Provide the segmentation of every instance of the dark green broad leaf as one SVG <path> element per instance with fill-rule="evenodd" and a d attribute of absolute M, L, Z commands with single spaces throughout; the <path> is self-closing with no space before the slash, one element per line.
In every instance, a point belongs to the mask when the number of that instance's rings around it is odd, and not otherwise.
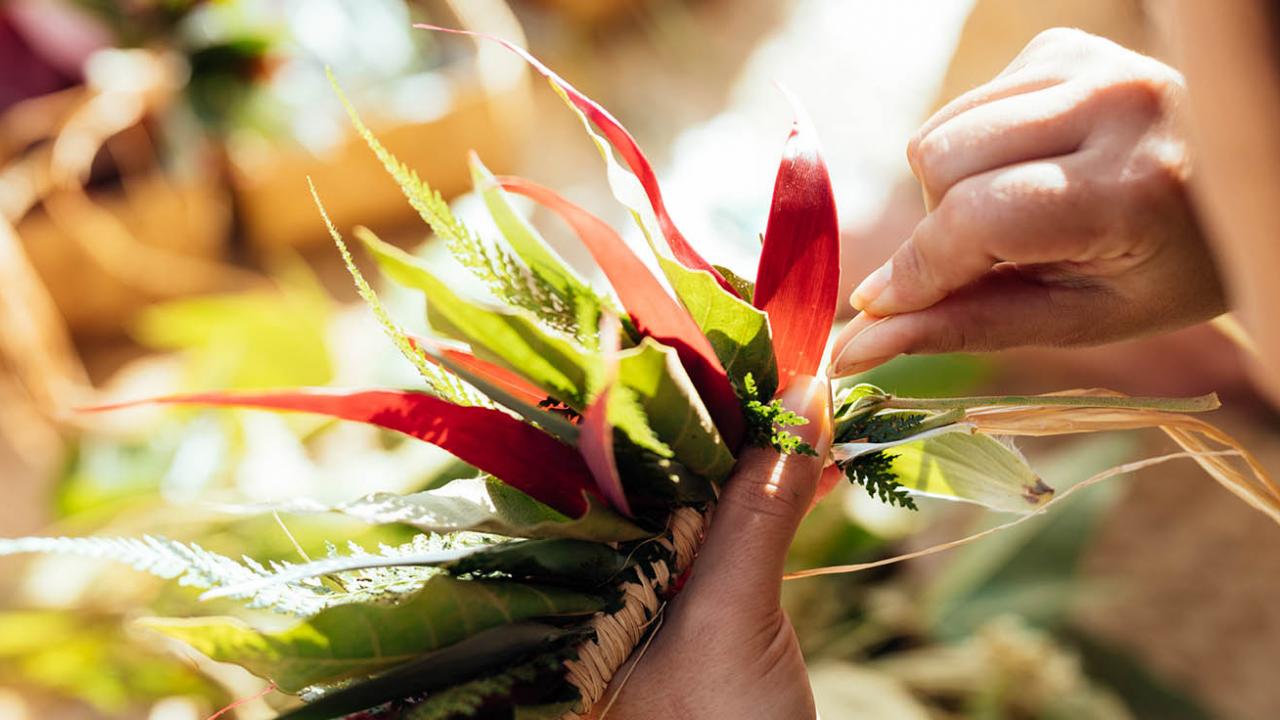
<path fill-rule="evenodd" d="M 633 507 L 639 516 L 661 526 L 672 505 L 700 504 L 714 501 L 716 494 L 715 488 L 709 479 L 688 469 L 678 459 L 661 457 L 636 445 L 620 432 L 615 432 L 615 448 L 616 464 Z"/>
<path fill-rule="evenodd" d="M 427 298 L 429 322 L 439 331 L 471 345 L 475 352 L 520 374 L 552 396 L 578 408 L 584 405 L 587 393 L 590 361 L 583 349 L 566 339 L 547 332 L 527 315 L 489 307 L 458 297 L 446 283 L 430 272 L 422 261 L 368 233 L 361 233 L 361 239 L 386 275 L 399 284 L 422 292 Z"/>
<path fill-rule="evenodd" d="M 488 475 L 454 480 L 437 489 L 408 495 L 378 493 L 337 505 L 299 503 L 271 506 L 272 510 L 294 513 L 334 512 L 357 518 L 373 524 L 400 523 L 428 532 L 447 533 L 459 531 L 476 531 L 523 538 L 572 538 L 597 542 L 619 542 L 651 537 L 654 533 L 637 526 L 594 500 L 586 514 L 579 518 L 571 518 Z"/>
<path fill-rule="evenodd" d="M 487 547 L 440 566 L 456 575 L 497 573 L 515 578 L 555 585 L 590 589 L 612 583 L 629 564 L 628 555 L 619 552 L 606 544 L 572 539 L 545 539 L 502 543 Z"/>
<path fill-rule="evenodd" d="M 412 550 L 394 554 L 339 556 L 288 567 L 271 574 L 213 589 L 203 595 L 204 599 L 225 596 L 251 596 L 266 589 L 322 576 L 335 576 L 367 569 L 401 567 L 434 567 L 449 571 L 456 576 L 475 574 L 502 576 L 544 584 L 585 589 L 596 588 L 612 582 L 629 563 L 628 556 L 614 549 L 609 544 L 560 538 L 489 543 L 465 544 L 460 546 L 416 552 Z"/>
<path fill-rule="evenodd" d="M 154 618 L 140 621 L 143 625 L 184 642 L 217 661 L 235 663 L 260 676 L 273 680 L 284 692 L 297 692 L 311 685 L 374 674 L 411 661 L 429 652 L 446 647 L 486 630 L 529 619 L 591 614 L 605 607 L 601 597 L 555 588 L 491 581 L 462 581 L 440 574 L 427 581 L 419 591 L 396 605 L 355 604 L 332 607 L 293 627 L 277 631 L 260 631 L 237 619 L 226 617 L 184 619 Z"/>
<path fill-rule="evenodd" d="M 375 677 L 326 694 L 314 701 L 279 716 L 276 720 L 328 720 L 375 707 L 387 702 L 444 689 L 456 684 L 464 683 L 488 671 L 496 671 L 530 653 L 554 649 L 583 636 L 583 630 L 530 622 L 520 622 L 484 631 L 448 647 L 427 654 Z"/>
<path fill-rule="evenodd" d="M 619 381 L 633 392 L 652 430 L 670 449 L 675 459 L 690 471 L 715 482 L 723 480 L 733 468 L 734 460 L 674 351 L 650 339 L 646 339 L 638 346 L 623 352 L 619 359 Z"/>
<path fill-rule="evenodd" d="M 658 254 L 660 266 L 678 297 L 711 344 L 718 358 L 736 387 L 743 388 L 743 378 L 750 372 L 759 387 L 761 397 L 771 398 L 777 387 L 777 367 L 772 345 L 771 331 L 767 315 L 743 300 L 725 291 L 709 273 L 684 267 L 679 263 Z"/>
<path fill-rule="evenodd" d="M 462 718 L 518 717 L 515 709 L 521 705 L 531 706 L 528 711 L 541 710 L 543 718 L 550 707 L 572 699 L 578 694 L 564 679 L 563 661 L 572 654 L 572 649 L 556 653 L 545 653 L 531 659 L 511 665 L 501 671 L 458 684 L 429 695 L 424 701 L 405 710 L 400 716 L 404 720 L 457 720 Z"/>
<path fill-rule="evenodd" d="M 578 707 L 580 701 L 573 700 L 557 703 L 532 706 L 517 706 L 513 711 L 513 720 L 559 720 Z"/>

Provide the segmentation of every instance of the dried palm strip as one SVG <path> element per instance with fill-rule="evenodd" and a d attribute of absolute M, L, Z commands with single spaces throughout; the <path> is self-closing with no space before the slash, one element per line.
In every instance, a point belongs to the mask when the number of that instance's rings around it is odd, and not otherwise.
<path fill-rule="evenodd" d="M 855 572 L 942 552 L 1010 528 L 1042 513 L 1075 492 L 1105 479 L 1176 459 L 1193 459 L 1212 477 L 1239 498 L 1280 524 L 1280 489 L 1256 457 L 1231 436 L 1208 422 L 1192 416 L 1151 407 L 1138 407 L 1122 394 L 1103 389 L 1081 389 L 1015 399 L 1013 404 L 996 404 L 997 400 L 1007 402 L 1011 398 L 992 398 L 992 404 L 968 407 L 964 419 L 982 432 L 994 435 L 1023 436 L 1045 436 L 1152 428 L 1159 428 L 1179 445 L 1184 451 L 1124 464 L 1097 474 L 1075 485 L 1039 509 L 1007 523 L 955 540 L 873 562 L 810 569 L 786 574 L 786 579 Z M 1188 401 L 1170 401 L 1189 407 L 1203 405 L 1206 410 L 1217 406 L 1216 397 L 1206 396 Z M 945 400 L 928 402 L 945 404 Z M 1078 404 L 1090 400 L 1094 404 Z"/>

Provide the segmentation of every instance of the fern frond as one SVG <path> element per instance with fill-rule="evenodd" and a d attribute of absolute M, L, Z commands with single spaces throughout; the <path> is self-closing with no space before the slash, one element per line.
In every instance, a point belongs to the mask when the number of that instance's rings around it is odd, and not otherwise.
<path fill-rule="evenodd" d="M 405 332 L 389 315 L 377 295 L 356 265 L 340 233 L 330 219 L 313 184 L 308 178 L 308 184 L 317 207 L 333 240 L 338 248 L 345 265 L 355 284 L 359 295 L 371 309 L 379 323 L 404 357 L 412 363 L 422 377 L 433 394 L 461 405 L 493 407 L 494 403 L 483 394 L 452 372 L 431 362 L 423 350 L 414 345 Z"/>
<path fill-rule="evenodd" d="M 197 545 L 151 536 L 139 538 L 105 537 L 34 537 L 0 540 L 0 556 L 30 553 L 68 555 L 117 562 L 164 579 L 177 579 L 180 585 L 205 589 L 207 597 L 226 597 L 244 601 L 247 607 L 306 617 L 334 605 L 395 599 L 418 590 L 424 582 L 441 571 L 431 567 L 397 565 L 397 558 L 409 558 L 491 542 L 491 537 L 468 532 L 449 536 L 419 534 L 410 542 L 397 546 L 381 546 L 376 554 L 350 542 L 347 556 L 330 544 L 329 559 L 319 562 L 333 567 L 322 567 L 320 572 L 299 572 L 304 566 L 283 562 L 262 563 L 246 556 L 237 561 Z M 330 576 L 340 590 L 326 586 L 316 576 L 322 574 Z"/>
<path fill-rule="evenodd" d="M 892 457 L 883 450 L 860 456 L 842 465 L 841 468 L 850 481 L 865 488 L 870 495 L 889 505 L 894 505 L 913 510 L 919 510 L 909 490 L 898 481 L 892 470 Z"/>
<path fill-rule="evenodd" d="M 330 74 L 330 79 L 356 130 L 398 185 L 410 204 L 436 235 L 443 239 L 452 255 L 487 286 L 493 295 L 507 304 L 530 312 L 551 327 L 573 337 L 578 337 L 581 331 L 594 333 L 595 327 L 580 328 L 577 317 L 579 300 L 574 292 L 564 292 L 547 283 L 504 247 L 482 239 L 454 215 L 443 196 L 387 150 L 363 122 L 355 108 Z"/>
<path fill-rule="evenodd" d="M 0 540 L 0 556 L 28 553 L 68 555 L 117 562 L 164 579 L 177 579 L 180 585 L 201 588 L 209 588 L 242 585 L 271 575 L 273 571 L 253 561 L 243 564 L 225 556 L 208 551 L 193 542 L 189 544 L 151 536 L 139 538 L 101 537 L 34 537 Z M 334 603 L 333 593 L 316 582 L 263 587 L 259 592 L 235 596 L 252 608 L 263 608 L 290 615 L 311 615 Z"/>

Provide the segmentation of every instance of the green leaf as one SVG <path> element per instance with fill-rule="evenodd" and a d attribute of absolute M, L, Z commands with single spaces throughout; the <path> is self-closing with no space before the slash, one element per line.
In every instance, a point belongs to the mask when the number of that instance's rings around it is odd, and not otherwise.
<path fill-rule="evenodd" d="M 572 700 L 564 702 L 533 706 L 519 706 L 514 708 L 513 720 L 559 720 L 579 706 L 580 700 Z"/>
<path fill-rule="evenodd" d="M 1034 523 L 1023 523 L 974 544 L 957 549 L 930 585 L 922 600 L 922 611 L 933 634 L 944 639 L 958 639 L 969 635 L 990 617 L 1013 613 L 1044 629 L 1055 629 L 1067 621 L 1071 603 L 1079 598 L 1081 587 L 1076 570 L 1100 521 L 1118 498 L 1119 484 L 1106 483 L 1062 499 L 1049 514 Z M 1043 463 L 1044 475 L 1060 487 L 1132 460 L 1137 448 L 1130 437 L 1111 435 L 1080 440 L 1063 447 L 1056 457 Z M 978 528 L 987 528 L 1000 522 L 988 517 Z"/>
<path fill-rule="evenodd" d="M 447 689 L 452 685 L 464 683 L 487 672 L 499 674 L 502 667 L 516 661 L 532 652 L 554 648 L 581 637 L 582 632 L 539 623 L 524 622 L 510 624 L 484 631 L 448 647 L 429 653 L 369 680 L 326 693 L 319 699 L 279 716 L 276 720 L 328 720 L 371 708 L 387 702 Z"/>
<path fill-rule="evenodd" d="M 415 347 L 403 329 L 393 321 L 378 297 L 355 263 L 340 233 L 329 217 L 313 184 L 308 180 L 312 196 L 330 235 L 337 247 L 345 265 L 355 284 L 359 295 L 373 312 L 384 332 L 393 342 L 401 353 L 417 370 L 433 394 L 461 405 L 491 406 L 489 399 L 469 386 L 450 371 L 432 364 L 425 356 L 420 348 Z"/>
<path fill-rule="evenodd" d="M 667 444 L 678 461 L 694 473 L 716 482 L 723 480 L 733 468 L 734 458 L 719 434 L 708 411 L 699 398 L 675 351 L 650 339 L 645 339 L 639 346 L 622 352 L 619 361 L 619 379 L 622 385 L 633 392 L 649 425 L 661 440 Z"/>
<path fill-rule="evenodd" d="M 591 286 L 574 271 L 549 245 L 525 218 L 512 207 L 507 192 L 501 188 L 493 174 L 482 164 L 474 153 L 471 157 L 471 169 L 473 185 L 484 201 L 491 217 L 508 244 L 524 263 L 539 279 L 566 299 L 582 297 L 600 301 Z M 585 328 L 594 333 L 595 325 Z"/>
<path fill-rule="evenodd" d="M 712 265 L 721 274 L 738 293 L 743 301 L 749 304 L 753 301 L 755 286 L 753 282 L 741 277 L 725 266 L 719 265 Z"/>
<path fill-rule="evenodd" d="M 570 651 L 561 651 L 556 653 L 542 655 L 494 674 L 450 687 L 440 692 L 429 695 L 424 701 L 402 713 L 403 720 L 455 720 L 459 718 L 477 717 L 477 713 L 500 708 L 512 708 L 514 696 L 519 694 L 534 702 L 563 699 L 569 686 L 563 680 L 563 660 Z"/>
<path fill-rule="evenodd" d="M 485 242 L 455 216 L 442 196 L 390 153 L 363 123 L 358 114 L 330 73 L 329 78 L 335 92 L 345 108 L 354 127 L 398 185 L 411 205 L 438 236 L 444 240 L 453 256 L 486 285 L 495 296 L 508 304 L 525 309 L 557 329 L 567 333 L 575 333 L 584 295 L 563 294 L 503 248 Z"/>
<path fill-rule="evenodd" d="M 266 508 L 289 513 L 335 512 L 376 524 L 401 523 L 428 532 L 447 533 L 466 530 L 527 538 L 573 538 L 599 542 L 620 542 L 650 537 L 654 534 L 628 521 L 592 499 L 589 511 L 580 518 L 574 519 L 491 477 L 482 476 L 455 480 L 437 489 L 409 495 L 379 493 L 338 505 L 328 506 L 305 502 L 298 502 Z"/>
<path fill-rule="evenodd" d="M 754 377 L 763 397 L 771 398 L 777 387 L 777 367 L 772 345 L 770 325 L 766 315 L 746 302 L 727 293 L 708 272 L 690 269 L 659 254 L 658 261 L 671 286 L 711 344 L 718 358 L 736 387 L 741 389 L 743 379 L 748 373 Z"/>
<path fill-rule="evenodd" d="M 496 544 L 479 550 L 442 566 L 455 575 L 497 573 L 519 579 L 580 588 L 594 588 L 613 582 L 629 564 L 628 557 L 606 544 L 572 539 L 540 539 Z"/>
<path fill-rule="evenodd" d="M 151 618 L 140 621 L 144 626 L 185 642 L 216 661 L 232 662 L 273 681 L 285 692 L 297 692 L 313 684 L 372 674 L 413 660 L 422 654 L 448 646 L 485 630 L 530 618 L 584 615 L 603 609 L 604 601 L 593 595 L 506 582 L 462 581 L 442 575 L 430 579 L 418 592 L 396 605 L 357 604 L 332 607 L 289 629 L 271 632 L 259 631 L 236 619 L 223 617 L 184 619 Z"/>
<path fill-rule="evenodd" d="M 428 302 L 428 316 L 436 329 L 471 345 L 474 351 L 519 373 L 557 399 L 579 408 L 585 405 L 590 363 L 583 350 L 567 339 L 550 335 L 529 317 L 502 310 L 486 308 L 457 296 L 446 283 L 433 275 L 420 260 L 366 232 L 361 232 L 359 236 L 384 272 L 398 284 L 423 292 Z"/>
<path fill-rule="evenodd" d="M 274 586 L 300 582 L 326 576 L 358 588 L 361 582 L 347 582 L 351 574 L 360 571 L 383 571 L 362 573 L 357 581 L 380 580 L 384 583 L 399 584 L 401 579 L 397 574 L 412 569 L 426 570 L 430 568 L 446 570 L 457 576 L 473 574 L 496 574 L 548 584 L 586 588 L 598 587 L 613 580 L 629 563 L 628 557 L 614 550 L 609 544 L 570 539 L 551 539 L 492 542 L 489 537 L 470 535 L 445 537 L 425 534 L 417 537 L 417 542 L 394 548 L 386 548 L 379 554 L 361 553 L 343 557 L 334 553 L 328 558 L 299 565 L 288 565 L 273 574 L 252 578 L 243 584 L 219 588 L 203 594 L 202 599 L 257 593 Z M 421 583 L 426 576 L 410 577 L 403 580 Z"/>
<path fill-rule="evenodd" d="M 999 511 L 1026 513 L 1036 510 L 1052 498 L 1053 490 L 1038 477 L 1016 449 L 990 436 L 973 431 L 966 432 L 954 431 L 940 432 L 927 438 L 896 445 L 886 454 L 892 454 L 892 471 L 900 483 L 918 494 L 971 501 Z"/>

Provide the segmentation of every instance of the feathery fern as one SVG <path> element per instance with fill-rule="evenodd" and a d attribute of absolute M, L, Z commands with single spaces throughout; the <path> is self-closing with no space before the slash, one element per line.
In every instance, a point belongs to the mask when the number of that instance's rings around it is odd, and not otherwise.
<path fill-rule="evenodd" d="M 346 110 L 354 127 L 401 189 L 408 201 L 434 233 L 444 240 L 454 258 L 479 278 L 498 299 L 512 306 L 527 310 L 554 329 L 576 338 L 582 335 L 594 335 L 595 325 L 579 326 L 583 304 L 599 306 L 599 298 L 583 298 L 573 290 L 565 292 L 547 283 L 504 247 L 481 238 L 455 216 L 442 195 L 423 181 L 415 171 L 405 165 L 386 149 L 363 122 L 355 108 L 334 81 L 335 91 Z"/>

